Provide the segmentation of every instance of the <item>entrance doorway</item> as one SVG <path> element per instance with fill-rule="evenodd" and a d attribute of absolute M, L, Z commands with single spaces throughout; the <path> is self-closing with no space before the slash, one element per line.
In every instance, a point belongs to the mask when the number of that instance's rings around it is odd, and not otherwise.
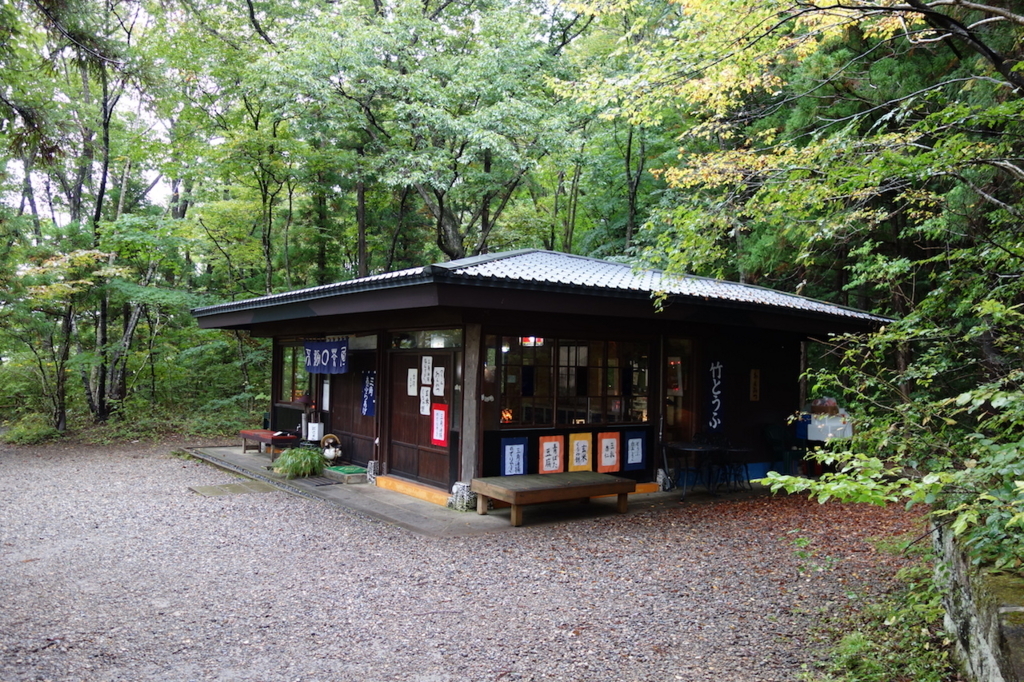
<path fill-rule="evenodd" d="M 446 489 L 452 484 L 455 461 L 451 453 L 457 451 L 457 443 L 452 442 L 455 435 L 453 426 L 455 415 L 452 397 L 455 380 L 453 351 L 425 350 L 394 352 L 390 355 L 389 428 L 388 473 Z"/>

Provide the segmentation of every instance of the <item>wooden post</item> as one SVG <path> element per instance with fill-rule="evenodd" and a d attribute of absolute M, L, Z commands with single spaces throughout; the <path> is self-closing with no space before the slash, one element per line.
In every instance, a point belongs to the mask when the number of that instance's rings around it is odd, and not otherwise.
<path fill-rule="evenodd" d="M 479 434 L 481 362 L 481 325 L 476 323 L 466 324 L 464 340 L 464 370 L 462 384 L 462 429 L 460 439 L 460 480 L 467 483 L 479 476 Z"/>
<path fill-rule="evenodd" d="M 522 506 L 517 504 L 512 504 L 511 509 L 511 516 L 510 520 L 513 527 L 518 527 L 522 525 Z"/>

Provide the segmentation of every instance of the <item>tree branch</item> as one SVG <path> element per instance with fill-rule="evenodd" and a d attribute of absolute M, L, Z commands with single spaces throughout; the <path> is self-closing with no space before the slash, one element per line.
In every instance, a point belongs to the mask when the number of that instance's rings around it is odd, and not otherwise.
<path fill-rule="evenodd" d="M 263 29 L 258 20 L 255 13 L 255 9 L 252 0 L 246 0 L 250 22 L 256 31 L 267 44 L 276 47 L 275 43 L 273 41 L 266 33 Z"/>

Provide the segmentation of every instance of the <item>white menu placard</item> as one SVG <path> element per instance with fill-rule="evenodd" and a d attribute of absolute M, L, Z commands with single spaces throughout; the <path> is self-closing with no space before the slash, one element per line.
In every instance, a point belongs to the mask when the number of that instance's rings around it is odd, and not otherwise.
<path fill-rule="evenodd" d="M 433 369 L 433 396 L 443 397 L 445 393 L 445 370 L 444 366 L 435 366 Z"/>

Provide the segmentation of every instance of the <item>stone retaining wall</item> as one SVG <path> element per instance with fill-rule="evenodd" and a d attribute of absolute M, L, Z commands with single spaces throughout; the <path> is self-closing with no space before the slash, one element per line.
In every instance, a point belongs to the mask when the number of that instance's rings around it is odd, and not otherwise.
<path fill-rule="evenodd" d="M 941 563 L 939 582 L 944 586 L 945 626 L 955 639 L 958 653 L 970 677 L 977 682 L 1024 682 L 1024 579 L 1012 576 L 992 575 L 979 571 L 964 556 L 957 546 L 951 532 L 937 528 L 933 535 Z"/>

